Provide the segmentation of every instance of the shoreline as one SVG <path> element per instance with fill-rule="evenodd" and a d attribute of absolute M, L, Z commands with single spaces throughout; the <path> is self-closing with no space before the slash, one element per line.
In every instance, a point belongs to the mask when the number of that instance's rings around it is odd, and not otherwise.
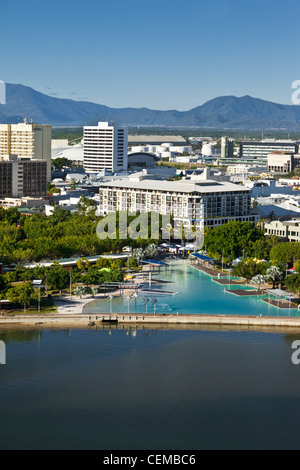
<path fill-rule="evenodd" d="M 237 327 L 262 329 L 267 328 L 273 328 L 300 329 L 300 317 L 265 317 L 244 315 L 226 315 L 184 314 L 180 315 L 174 314 L 159 315 L 149 314 L 81 314 L 52 314 L 4 316 L 0 317 L 0 327 L 31 327 L 54 328 L 91 328 L 115 325 L 141 327 L 173 327 L 177 328 L 194 327 Z"/>
<path fill-rule="evenodd" d="M 263 330 L 273 328 L 300 331 L 300 311 L 298 316 L 271 316 L 231 314 L 178 314 L 116 313 L 84 313 L 84 308 L 90 303 L 107 298 L 107 294 L 99 294 L 95 296 L 85 295 L 80 298 L 76 296 L 61 298 L 54 301 L 57 312 L 33 314 L 9 314 L 0 316 L 0 328 L 30 327 L 53 328 L 80 328 L 105 327 L 115 325 L 134 327 L 184 328 L 230 328 Z M 215 276 L 216 272 L 203 266 L 191 265 L 211 277 Z M 215 281 L 221 284 L 225 283 L 224 275 Z M 115 297 L 119 297 L 119 290 L 117 289 L 110 293 Z M 279 306 L 277 300 L 274 306 Z M 235 281 L 236 285 L 242 283 Z M 293 310 L 298 310 L 294 306 Z"/>

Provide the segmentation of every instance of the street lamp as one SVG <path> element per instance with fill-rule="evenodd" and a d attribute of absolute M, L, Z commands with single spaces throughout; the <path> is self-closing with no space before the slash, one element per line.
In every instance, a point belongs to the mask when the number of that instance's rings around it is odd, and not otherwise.
<path fill-rule="evenodd" d="M 138 296 L 139 295 L 135 292 L 132 296 L 133 299 L 135 299 L 135 307 L 136 309 L 136 304 Z"/>
<path fill-rule="evenodd" d="M 157 300 L 158 299 L 154 298 L 153 297 L 152 302 L 154 306 L 154 315 L 156 315 L 156 308 Z"/>
<path fill-rule="evenodd" d="M 40 312 L 40 289 L 41 289 L 39 285 L 38 290 L 38 312 Z"/>
<path fill-rule="evenodd" d="M 149 298 L 145 297 L 143 300 L 144 304 L 146 307 L 146 312 L 148 315 L 148 308 Z"/>
<path fill-rule="evenodd" d="M 223 270 L 224 258 L 224 250 L 222 250 L 222 272 L 223 274 Z"/>
<path fill-rule="evenodd" d="M 70 271 L 70 300 L 72 300 L 72 271 Z"/>
<path fill-rule="evenodd" d="M 110 312 L 112 315 L 112 305 L 113 297 L 110 293 L 109 296 L 108 295 L 110 302 Z"/>

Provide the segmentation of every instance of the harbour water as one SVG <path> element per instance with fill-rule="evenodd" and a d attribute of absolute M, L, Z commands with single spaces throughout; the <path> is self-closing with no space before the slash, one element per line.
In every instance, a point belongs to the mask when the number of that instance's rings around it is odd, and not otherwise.
<path fill-rule="evenodd" d="M 0 339 L 6 346 L 6 365 L 0 365 L 0 449 L 76 449 L 123 450 L 280 449 L 300 449 L 300 433 L 298 423 L 300 412 L 300 366 L 292 362 L 293 342 L 300 339 L 300 330 L 271 328 L 258 332 L 249 327 L 201 326 L 146 327 L 134 325 L 105 325 L 99 324 L 92 328 L 80 329 L 28 328 L 0 329 Z M 179 292 L 175 295 L 156 293 L 158 313 L 187 313 L 271 315 L 297 315 L 299 311 L 278 309 L 261 301 L 258 297 L 239 297 L 225 291 L 234 287 L 220 285 L 187 263 L 171 262 L 167 268 L 153 273 L 153 277 L 170 283 L 153 283 L 147 287 L 157 290 Z M 128 300 L 125 296 L 110 301 L 106 299 L 90 303 L 85 310 L 91 313 L 109 312 L 109 308 L 116 312 L 151 312 L 153 294 L 139 291 L 137 298 Z M 147 305 L 143 302 L 146 296 L 150 299 Z"/>
<path fill-rule="evenodd" d="M 189 329 L 129 329 L 117 327 L 79 330 L 0 330 L 0 339 L 6 343 L 7 365 L 0 365 L 0 449 L 101 449 L 109 450 L 168 449 L 184 450 L 219 449 L 298 449 L 300 445 L 299 417 L 300 413 L 300 365 L 294 365 L 291 359 L 293 341 L 300 339 L 300 333 L 242 331 L 195 328 Z"/>

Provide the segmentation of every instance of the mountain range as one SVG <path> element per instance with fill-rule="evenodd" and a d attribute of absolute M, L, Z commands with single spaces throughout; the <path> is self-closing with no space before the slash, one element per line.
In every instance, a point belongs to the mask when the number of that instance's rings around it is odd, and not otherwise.
<path fill-rule="evenodd" d="M 300 131 L 300 106 L 279 104 L 248 96 L 241 97 L 229 96 L 218 97 L 188 111 L 182 111 L 172 110 L 164 111 L 145 108 L 112 108 L 96 103 L 57 98 L 41 93 L 29 87 L 18 84 L 6 84 L 6 105 L 0 105 L 0 123 L 12 123 L 23 122 L 24 119 L 41 124 L 51 124 L 55 126 L 73 126 L 96 125 L 98 121 L 112 121 L 118 124 L 134 127 L 138 126 L 147 127 L 192 127 L 204 129 L 229 130 L 277 130 Z"/>

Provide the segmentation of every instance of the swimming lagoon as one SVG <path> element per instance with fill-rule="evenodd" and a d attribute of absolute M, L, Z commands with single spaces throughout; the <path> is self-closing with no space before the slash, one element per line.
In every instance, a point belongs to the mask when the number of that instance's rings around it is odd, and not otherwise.
<path fill-rule="evenodd" d="M 103 313 L 121 314 L 126 313 L 146 313 L 173 314 L 242 315 L 285 316 L 298 317 L 300 313 L 297 309 L 290 308 L 284 309 L 278 308 L 263 301 L 262 299 L 267 299 L 269 295 L 251 296 L 236 296 L 228 290 L 255 290 L 254 286 L 248 285 L 230 285 L 230 279 L 228 285 L 219 285 L 213 278 L 194 267 L 186 260 L 172 260 L 167 262 L 167 266 L 156 268 L 151 272 L 151 283 L 149 283 L 149 273 L 145 273 L 145 284 L 136 291 L 136 296 L 129 297 L 124 290 L 124 295 L 111 299 L 98 299 L 84 306 L 83 312 L 92 314 Z M 155 281 L 166 281 L 161 283 Z"/>

